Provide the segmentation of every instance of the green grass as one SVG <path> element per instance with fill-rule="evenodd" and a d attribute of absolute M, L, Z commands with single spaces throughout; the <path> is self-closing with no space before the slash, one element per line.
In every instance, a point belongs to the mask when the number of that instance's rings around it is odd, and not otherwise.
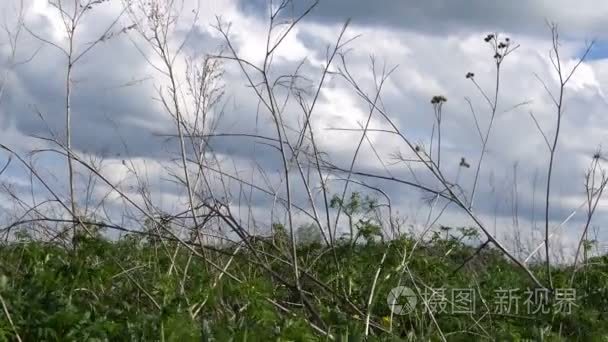
<path fill-rule="evenodd" d="M 239 282 L 226 275 L 218 280 L 219 272 L 187 249 L 172 242 L 162 243 L 133 235 L 111 242 L 100 237 L 81 239 L 76 250 L 69 250 L 50 244 L 23 240 L 0 247 L 0 292 L 7 308 L 0 315 L 0 340 L 14 340 L 16 330 L 24 341 L 67 340 L 262 341 L 308 341 L 329 339 L 310 327 L 309 321 L 315 321 L 308 311 L 300 305 L 297 293 L 276 279 L 293 279 L 287 255 L 280 259 L 269 255 L 281 255 L 282 236 L 254 240 L 251 245 L 268 268 L 261 267 L 247 247 L 235 252 L 234 246 L 206 252 L 206 258 L 223 267 L 234 253 L 234 259 L 227 269 Z M 528 289 L 533 285 L 523 272 L 492 249 L 487 248 L 457 273 L 452 272 L 475 250 L 457 239 L 437 236 L 411 253 L 414 241 L 406 237 L 389 243 L 374 242 L 352 245 L 345 242 L 330 250 L 318 244 L 299 246 L 300 265 L 304 272 L 301 282 L 309 300 L 335 340 L 355 341 L 364 339 L 367 302 L 376 272 L 385 252 L 386 256 L 379 275 L 372 307 L 370 340 L 440 340 L 442 333 L 448 341 L 488 340 L 488 336 L 503 341 L 543 340 L 552 341 L 604 341 L 608 335 L 608 259 L 604 257 L 592 259 L 590 265 L 579 272 L 574 284 L 577 299 L 570 315 L 550 309 L 547 313 L 527 314 L 521 298 L 519 313 L 495 313 L 493 302 L 499 289 Z M 446 312 L 425 313 L 421 301 L 410 314 L 393 316 L 392 334 L 388 333 L 391 314 L 386 299 L 390 290 L 399 284 L 423 291 L 424 287 L 451 289 L 474 289 L 477 306 L 472 314 L 451 313 L 451 303 L 439 300 L 429 305 L 448 307 Z M 554 270 L 555 288 L 568 288 L 571 269 Z M 534 267 L 534 271 L 543 280 L 543 267 Z M 290 314 L 276 307 L 269 299 L 288 309 Z M 401 267 L 405 251 L 407 267 Z M 6 311 L 10 314 L 14 327 L 7 318 Z"/>

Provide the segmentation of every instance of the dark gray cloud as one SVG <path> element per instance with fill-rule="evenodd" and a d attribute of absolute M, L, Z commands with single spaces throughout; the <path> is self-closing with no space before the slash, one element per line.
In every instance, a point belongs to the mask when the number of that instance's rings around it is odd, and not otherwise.
<path fill-rule="evenodd" d="M 83 59 L 74 68 L 72 92 L 73 147 L 77 150 L 95 154 L 124 153 L 122 139 L 129 147 L 129 152 L 134 156 L 144 155 L 156 158 L 161 151 L 155 145 L 161 141 L 152 134 L 155 127 L 158 131 L 171 124 L 171 120 L 158 111 L 159 106 L 153 99 L 154 94 L 151 82 L 145 81 L 128 86 L 123 86 L 134 80 L 147 78 L 145 65 L 127 40 L 118 40 L 100 45 L 93 53 L 95 57 Z M 31 63 L 21 65 L 15 70 L 3 104 L 6 115 L 5 120 L 12 122 L 19 131 L 26 135 L 49 136 L 49 128 L 60 137 L 64 137 L 65 107 L 65 74 L 67 61 L 52 48 L 46 45 Z M 44 117 L 45 123 L 38 117 L 37 110 Z M 150 124 L 146 130 L 142 130 L 143 124 Z M 132 52 L 117 54 L 116 51 Z"/>
<path fill-rule="evenodd" d="M 455 35 L 472 32 L 503 31 L 520 34 L 547 34 L 546 21 L 552 21 L 558 23 L 564 28 L 564 35 L 587 38 L 605 37 L 603 26 L 603 19 L 608 13 L 608 7 L 603 1 L 587 0 L 577 2 L 577 11 L 572 11 L 572 3 L 567 1 L 528 1 L 524 0 L 508 1 L 490 1 L 478 0 L 456 1 L 439 0 L 423 1 L 408 0 L 402 1 L 390 1 L 342 0 L 326 1 L 322 0 L 309 17 L 321 23 L 343 23 L 350 17 L 355 25 L 379 26 L 397 29 L 404 29 L 422 33 L 444 35 Z M 240 0 L 240 6 L 245 13 L 253 13 L 258 16 L 268 15 L 268 2 L 264 0 Z M 286 16 L 296 16 L 314 2 L 310 1 L 294 1 L 284 12 Z"/>

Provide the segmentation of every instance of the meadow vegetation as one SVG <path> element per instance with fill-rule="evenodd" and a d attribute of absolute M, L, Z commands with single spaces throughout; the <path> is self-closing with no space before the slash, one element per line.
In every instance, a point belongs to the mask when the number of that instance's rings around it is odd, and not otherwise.
<path fill-rule="evenodd" d="M 0 177 L 19 170 L 31 180 L 25 191 L 0 178 L 2 200 L 11 201 L 0 229 L 0 341 L 202 341 L 608 341 L 608 256 L 597 253 L 598 242 L 592 231 L 593 218 L 607 183 L 601 150 L 591 157 L 584 179 L 585 204 L 577 210 L 585 217 L 577 234 L 576 254 L 566 264 L 554 260 L 555 208 L 552 177 L 556 162 L 568 83 L 593 47 L 591 43 L 577 60 L 562 60 L 558 27 L 550 23 L 551 50 L 548 56 L 554 78 L 537 80 L 551 104 L 551 127 L 542 127 L 531 110 L 529 123 L 535 126 L 546 150 L 538 152 L 547 159 L 542 190 L 542 241 L 521 242 L 518 226 L 506 227 L 512 241 L 490 228 L 492 218 L 477 212 L 490 140 L 497 129 L 495 116 L 512 109 L 501 104 L 503 66 L 520 47 L 515 39 L 495 32 L 479 37 L 479 44 L 487 49 L 491 72 L 485 75 L 470 69 L 461 72 L 482 103 L 467 102 L 480 146 L 467 147 L 470 153 L 456 164 L 446 151 L 445 112 L 450 94 L 430 96 L 428 108 L 418 108 L 434 118 L 429 137 L 419 138 L 383 105 L 383 91 L 394 70 L 372 58 L 368 75 L 349 69 L 349 52 L 358 41 L 349 34 L 349 20 L 337 31 L 320 67 L 307 62 L 306 55 L 293 71 L 277 65 L 277 52 L 317 5 L 316 0 L 304 8 L 289 0 L 275 2 L 267 11 L 268 31 L 258 59 L 249 61 L 239 53 L 240 37 L 231 35 L 231 24 L 218 17 L 212 28 L 223 44 L 219 52 L 192 56 L 188 43 L 200 14 L 175 0 L 123 0 L 117 16 L 96 40 L 84 42 L 82 37 L 98 10 L 115 0 L 49 0 L 64 25 L 64 39 L 53 39 L 25 25 L 23 1 L 16 15 L 16 26 L 5 25 L 10 52 L 7 66 L 37 62 L 14 60 L 23 34 L 62 56 L 64 65 L 63 131 L 31 137 L 44 147 L 27 152 L 0 138 Z M 108 173 L 101 156 L 87 154 L 72 142 L 73 118 L 83 114 L 71 106 L 81 84 L 74 76 L 107 42 L 128 37 L 153 72 L 159 112 L 175 127 L 162 133 L 171 147 L 162 167 L 166 189 L 151 189 L 146 170 L 127 157 L 121 156 L 124 178 Z M 352 92 L 367 115 L 357 128 L 319 127 L 320 101 L 330 79 Z M 250 132 L 223 132 L 216 130 L 228 108 L 226 104 L 227 80 L 244 84 L 257 109 L 247 115 L 268 125 Z M 264 167 L 252 156 L 249 170 L 237 170 L 237 157 L 215 149 L 218 140 L 263 146 L 273 157 Z M 390 195 L 396 188 L 418 197 L 427 219 L 412 230 Z M 319 136 L 350 134 L 348 152 L 336 159 L 324 151 Z M 43 172 L 37 158 L 44 156 L 65 163 L 65 174 Z M 383 169 L 359 168 L 363 147 L 373 151 Z M 151 194 L 166 191 L 177 195 L 170 213 Z M 381 154 L 374 148 L 378 139 L 393 139 L 394 152 Z M 443 216 L 447 211 L 461 213 L 468 223 L 459 227 Z M 490 89 L 477 81 L 480 77 L 493 80 Z M 44 107 L 36 113 L 44 123 Z M 388 165 L 404 172 L 388 173 Z M 7 83 L 0 83 L 0 100 Z M 467 183 L 460 176 L 467 169 Z"/>

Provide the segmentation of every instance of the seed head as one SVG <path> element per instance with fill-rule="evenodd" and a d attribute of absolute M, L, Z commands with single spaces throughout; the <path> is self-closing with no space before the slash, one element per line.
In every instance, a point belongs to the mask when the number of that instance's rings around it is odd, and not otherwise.
<path fill-rule="evenodd" d="M 433 96 L 431 100 L 431 104 L 438 104 L 440 103 L 447 102 L 447 98 L 442 95 L 435 95 L 437 96 Z"/>
<path fill-rule="evenodd" d="M 470 72 L 469 71 L 466 75 L 466 79 L 473 78 L 475 76 L 474 73 Z"/>

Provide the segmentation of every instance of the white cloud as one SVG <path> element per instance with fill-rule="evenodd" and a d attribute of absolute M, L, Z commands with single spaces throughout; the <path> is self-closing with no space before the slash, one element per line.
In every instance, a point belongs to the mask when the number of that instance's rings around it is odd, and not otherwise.
<path fill-rule="evenodd" d="M 385 85 L 382 104 L 399 128 L 416 143 L 422 142 L 428 147 L 433 118 L 430 96 L 441 94 L 449 98 L 444 107 L 442 164 L 446 177 L 453 179 L 457 176 L 468 193 L 472 187 L 474 168 L 459 169 L 458 164 L 462 156 L 474 167 L 479 157 L 480 141 L 465 96 L 470 97 L 483 132 L 489 121 L 489 111 L 484 99 L 464 76 L 469 70 L 489 96 L 493 96 L 494 74 L 492 52 L 482 40 L 488 23 L 485 19 L 472 23 L 457 16 L 447 24 L 460 28 L 442 35 L 423 25 L 399 25 L 389 22 L 376 25 L 354 21 L 345 38 L 362 35 L 351 43 L 346 59 L 350 72 L 368 90 L 373 89 L 373 78 L 370 69 L 370 55 L 374 56 L 377 68 L 399 66 Z M 542 37 L 535 28 L 506 26 L 512 40 L 521 45 L 506 61 L 502 70 L 499 108 L 481 175 L 477 197 L 477 213 L 487 222 L 493 222 L 494 202 L 498 203 L 502 229 L 508 231 L 511 209 L 503 193 L 492 193 L 491 176 L 497 189 L 509 190 L 512 185 L 513 164 L 517 162 L 522 205 L 522 221 L 529 220 L 542 209 L 542 196 L 537 195 L 532 209 L 532 191 L 542 194 L 548 155 L 544 141 L 529 115 L 532 110 L 546 135 L 552 137 L 555 130 L 555 110 L 535 72 L 554 93 L 558 90 L 553 68 L 548 58 L 551 42 L 548 33 Z M 121 88 L 100 95 L 98 88 L 148 76 L 157 76 L 126 38 L 100 47 L 100 51 L 87 59 L 81 75 L 89 79 L 76 85 L 75 101 L 81 106 L 75 124 L 82 128 L 76 147 L 94 154 L 93 147 L 104 144 L 110 147 L 109 155 L 124 154 L 118 134 L 100 119 L 100 112 L 114 120 L 131 151 L 132 160 L 157 187 L 154 197 L 164 207 L 176 207 L 185 203 L 185 198 L 163 178 L 175 155 L 176 145 L 150 139 L 151 133 L 174 130 L 174 123 L 153 98 L 157 95 L 151 85 L 165 85 L 167 81 L 157 78 L 143 86 L 121 92 Z M 566 90 L 566 107 L 554 178 L 555 189 L 552 221 L 557 221 L 583 198 L 581 179 L 594 150 L 605 141 L 608 123 L 604 110 L 606 86 L 608 82 L 608 61 L 599 59 L 582 64 Z M 37 59 L 15 71 L 16 82 L 11 83 L 11 102 L 0 107 L 0 113 L 17 124 L 1 131 L 0 142 L 29 149 L 27 134 L 39 133 L 24 116 L 32 115 L 23 109 L 34 102 L 57 122 L 61 116 L 58 105 L 62 95 L 62 60 L 45 49 Z M 333 76 L 328 79 L 311 120 L 321 147 L 340 166 L 347 168 L 361 133 L 331 131 L 326 128 L 359 128 L 367 118 L 369 108 L 340 77 Z M 211 26 L 217 13 L 232 24 L 230 32 L 241 57 L 258 64 L 263 62 L 267 21 L 256 12 L 243 13 L 234 1 L 209 2 L 202 2 L 200 22 L 189 46 L 193 51 L 216 52 L 219 34 Z M 272 75 L 294 70 L 302 59 L 309 58 L 304 68 L 314 86 L 324 65 L 327 50 L 335 41 L 342 25 L 338 20 L 316 20 L 312 18 L 293 30 L 277 51 Z M 228 104 L 219 127 L 229 133 L 273 133 L 268 113 L 259 110 L 257 100 L 236 66 L 226 61 L 226 85 Z M 254 161 L 266 167 L 271 184 L 280 185 L 279 162 L 271 148 L 256 143 L 257 155 L 251 155 L 254 144 L 251 140 L 235 139 L 214 140 L 228 170 L 251 170 Z M 370 132 L 375 153 L 365 141 L 357 165 L 358 169 L 385 174 L 384 166 L 376 160 L 375 151 L 389 164 L 394 152 L 409 153 L 406 146 L 394 136 Z M 604 10 L 603 4 L 591 12 L 591 2 L 581 2 L 582 13 L 566 18 L 562 7 L 536 2 L 529 7 L 535 12 L 526 21 L 542 12 L 580 30 L 587 27 L 593 33 Z M 420 204 L 420 193 L 391 183 L 382 183 L 405 216 L 426 218 L 426 207 Z M 49 21 L 42 26 L 59 42 L 61 26 L 42 1 L 35 1 L 27 21 L 38 22 L 43 15 Z M 561 46 L 564 68 L 571 68 L 585 43 L 583 39 L 568 38 Z M 114 183 L 130 176 L 122 164 L 122 158 L 109 158 L 104 171 Z M 294 128 L 302 123 L 301 113 L 293 103 L 285 112 L 286 121 Z M 389 167 L 394 175 L 413 180 L 406 167 L 401 164 Z M 458 212 L 449 209 L 444 219 L 448 222 L 468 223 Z M 269 214 L 259 209 L 273 204 L 262 195 L 253 205 L 261 216 Z M 376 112 L 371 127 L 389 129 L 387 123 Z M 417 19 L 432 27 L 436 19 L 422 16 Z M 104 19 L 113 18 L 114 8 L 103 10 Z M 434 186 L 428 174 L 420 173 L 419 179 Z M 182 35 L 189 26 L 186 16 L 178 34 Z M 251 173 L 257 184 L 264 185 L 264 177 Z M 185 69 L 183 61 L 178 61 L 177 71 L 181 75 Z M 84 36 L 95 36 L 96 23 Z M 532 101 L 527 105 L 510 109 L 521 101 Z M 305 205 L 306 199 L 300 195 L 297 200 Z M 114 195 L 115 206 L 123 202 Z M 187 1 L 185 8 L 195 6 Z M 102 187 L 98 196 L 108 190 Z M 605 213 L 606 204 L 599 209 Z M 388 8 L 403 9 L 400 5 Z"/>

